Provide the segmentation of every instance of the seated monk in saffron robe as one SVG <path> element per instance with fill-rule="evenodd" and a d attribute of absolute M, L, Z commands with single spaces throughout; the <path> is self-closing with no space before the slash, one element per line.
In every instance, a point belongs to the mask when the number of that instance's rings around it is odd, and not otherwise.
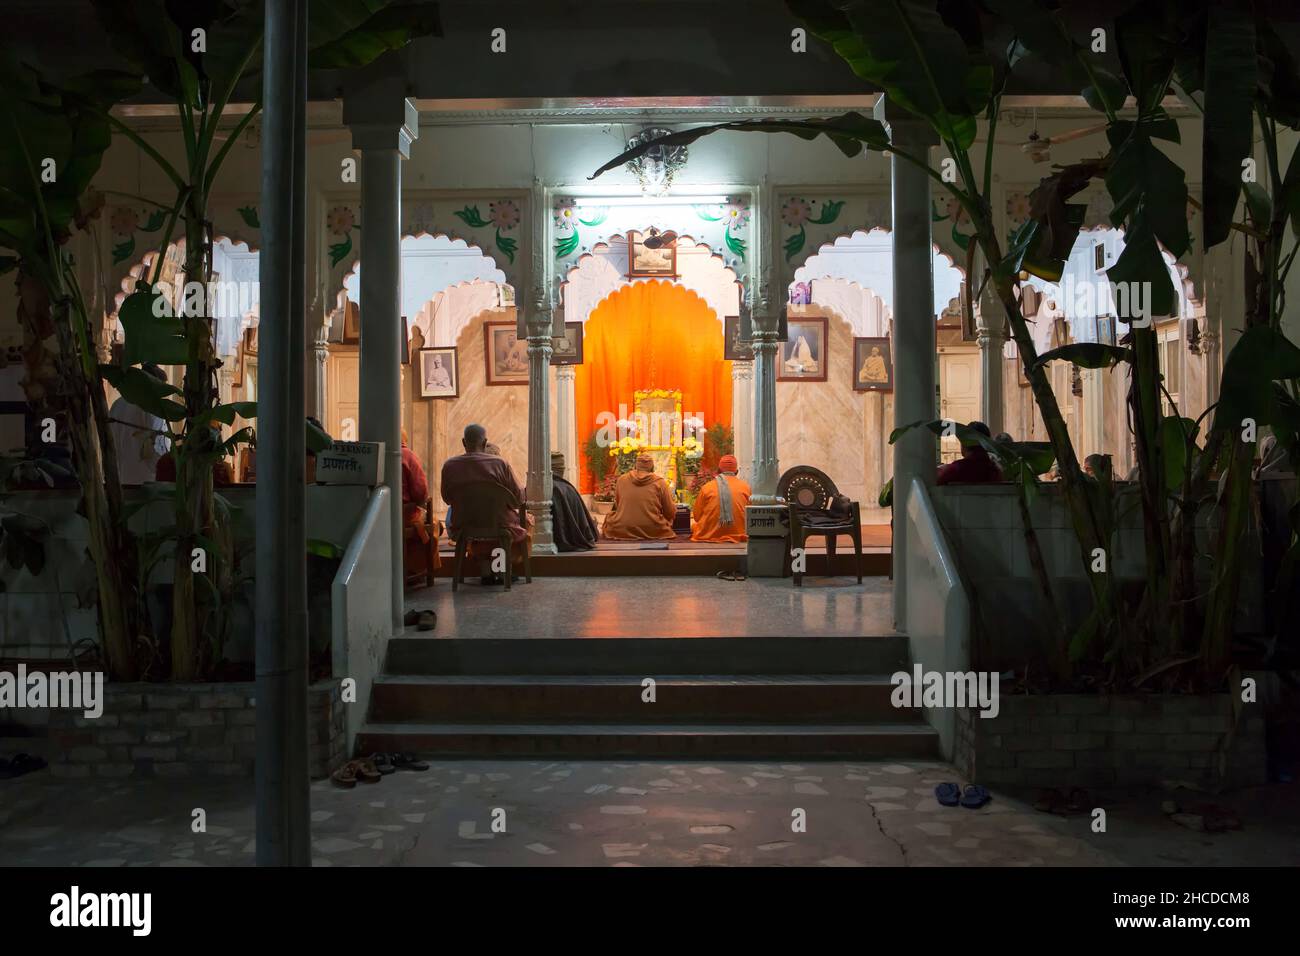
<path fill-rule="evenodd" d="M 594 549 L 598 536 L 598 529 L 578 490 L 564 478 L 565 458 L 561 452 L 552 452 L 551 460 L 553 486 L 552 497 L 552 516 L 554 541 L 559 552 L 585 551 Z"/>
<path fill-rule="evenodd" d="M 488 453 L 485 429 L 481 425 L 471 424 L 466 427 L 462 441 L 466 453 L 447 459 L 442 468 L 440 489 L 442 498 L 450 507 L 448 518 L 449 532 L 454 541 L 458 535 L 457 512 L 462 510 L 458 504 L 458 498 L 470 484 L 481 482 L 492 482 L 510 491 L 516 503 L 503 512 L 502 523 L 509 530 L 512 541 L 512 563 L 521 564 L 527 548 L 531 548 L 531 535 L 528 529 L 520 525 L 518 505 L 525 501 L 525 491 L 519 484 L 510 466 L 502 457 Z M 467 556 L 475 560 L 490 561 L 494 543 L 487 541 L 470 543 Z M 482 576 L 483 584 L 504 583 L 500 575 L 490 571 Z"/>
<path fill-rule="evenodd" d="M 675 538 L 673 523 L 676 513 L 676 505 L 665 480 L 654 473 L 654 460 L 648 453 L 637 457 L 633 471 L 623 474 L 616 483 L 614 507 L 603 524 L 604 536 L 608 539 L 633 540 L 665 540 Z"/>
<path fill-rule="evenodd" d="M 745 510 L 750 501 L 751 489 L 748 483 L 737 477 L 738 463 L 734 455 L 723 455 L 719 462 L 719 472 L 716 479 L 705 484 L 700 490 L 693 507 L 693 528 L 691 537 L 692 541 L 746 542 Z"/>
<path fill-rule="evenodd" d="M 401 433 L 402 491 L 403 525 L 414 529 L 417 536 L 422 543 L 427 544 L 438 537 L 436 523 L 431 536 L 425 503 L 428 499 L 428 484 L 426 472 L 419 458 L 409 447 L 407 434 L 403 428 Z M 434 553 L 434 568 L 440 567 L 440 561 L 435 548 Z"/>

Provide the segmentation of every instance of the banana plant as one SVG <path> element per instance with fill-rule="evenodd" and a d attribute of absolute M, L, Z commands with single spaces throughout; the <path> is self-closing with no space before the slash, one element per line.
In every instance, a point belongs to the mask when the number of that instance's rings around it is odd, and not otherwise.
<path fill-rule="evenodd" d="M 98 616 L 104 652 L 111 674 L 118 679 L 133 679 L 140 609 L 132 572 L 134 548 L 123 515 L 122 494 L 103 384 L 98 372 L 93 325 L 67 243 L 74 231 L 87 228 L 97 210 L 89 187 L 112 138 L 102 110 L 139 89 L 138 79 L 126 73 L 100 72 L 55 84 L 30 67 L 19 63 L 9 50 L 0 50 L 0 84 L 7 92 L 0 104 L 0 245 L 14 252 L 0 268 L 17 270 L 20 317 L 27 341 L 29 372 L 24 384 L 30 403 L 46 413 L 65 413 L 74 469 L 80 484 L 89 531 L 89 546 L 97 574 Z"/>
<path fill-rule="evenodd" d="M 183 410 L 174 451 L 177 467 L 175 505 L 176 547 L 170 656 L 173 679 L 195 680 L 206 665 L 200 636 L 208 629 L 211 606 L 197 590 L 190 560 L 192 549 L 215 539 L 209 432 L 218 391 L 214 377 L 221 364 L 213 343 L 213 304 L 207 294 L 211 282 L 213 233 L 207 205 L 228 152 L 260 110 L 260 91 L 220 140 L 238 88 L 260 71 L 265 1 L 226 0 L 181 5 L 160 0 L 93 0 L 93 5 L 114 48 L 150 85 L 176 103 L 186 161 L 173 165 L 150 141 L 111 113 L 105 114 L 113 127 L 152 160 L 175 189 L 159 251 L 167 250 L 179 222 L 183 230 L 185 283 L 201 293 L 185 299 L 181 314 L 173 317 L 148 282 L 142 282 L 119 310 L 131 359 L 184 366 L 183 386 L 174 400 Z M 434 3 L 397 3 L 386 0 L 313 0 L 309 7 L 308 38 L 309 68 L 334 69 L 360 67 L 422 35 L 441 35 L 438 8 Z"/>

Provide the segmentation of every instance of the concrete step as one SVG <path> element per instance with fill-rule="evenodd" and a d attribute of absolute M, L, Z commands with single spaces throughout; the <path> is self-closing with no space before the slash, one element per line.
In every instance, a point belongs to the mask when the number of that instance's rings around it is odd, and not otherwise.
<path fill-rule="evenodd" d="M 837 675 L 655 676 L 655 701 L 645 702 L 641 676 L 588 676 L 538 675 L 468 676 L 386 675 L 376 679 L 371 696 L 370 719 L 382 723 L 413 721 L 493 723 L 575 723 L 589 721 L 632 723 L 649 720 L 659 723 L 703 722 L 848 724 L 905 719 L 890 703 L 891 684 L 886 676 Z"/>
<path fill-rule="evenodd" d="M 435 757 L 466 756 L 520 757 L 759 758 L 934 758 L 938 753 L 938 735 L 924 722 L 846 725 L 636 724 L 490 724 L 401 722 L 368 724 L 357 737 L 357 753 L 400 750 Z"/>
<path fill-rule="evenodd" d="M 893 633 L 879 636 L 847 637 L 780 637 L 692 638 L 648 637 L 630 638 L 454 638 L 409 634 L 390 639 L 384 671 L 387 675 L 570 675 L 651 677 L 662 674 L 797 675 L 838 675 L 889 674 L 909 667 L 909 644 L 905 635 Z M 653 634 L 653 623 L 648 621 L 648 631 Z"/>

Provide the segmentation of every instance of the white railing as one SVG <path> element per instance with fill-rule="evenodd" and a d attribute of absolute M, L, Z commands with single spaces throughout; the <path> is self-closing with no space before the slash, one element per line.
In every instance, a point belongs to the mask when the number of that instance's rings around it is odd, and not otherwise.
<path fill-rule="evenodd" d="M 920 664 L 923 670 L 945 673 L 970 671 L 970 658 L 971 607 L 952 550 L 937 516 L 927 487 L 919 479 L 913 479 L 908 499 L 906 520 L 906 622 L 913 664 Z M 925 708 L 925 719 L 937 730 L 944 759 L 953 760 L 956 735 L 956 712 L 951 708 Z"/>
<path fill-rule="evenodd" d="M 389 488 L 381 486 L 373 490 L 356 529 L 352 535 L 332 584 L 332 649 L 334 678 L 355 680 L 356 705 L 347 706 L 347 754 L 352 753 L 356 735 L 365 721 L 371 689 L 376 675 L 382 670 L 384 653 L 392 631 L 392 614 L 389 599 L 392 572 L 390 505 Z"/>

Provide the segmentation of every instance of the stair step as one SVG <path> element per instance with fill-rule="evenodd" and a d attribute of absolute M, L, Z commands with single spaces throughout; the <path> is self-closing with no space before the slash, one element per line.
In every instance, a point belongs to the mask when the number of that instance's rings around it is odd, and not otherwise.
<path fill-rule="evenodd" d="M 591 721 L 637 723 L 651 717 L 655 723 L 684 722 L 853 724 L 906 719 L 889 701 L 893 688 L 887 677 L 874 675 L 725 675 L 655 676 L 655 702 L 644 702 L 641 676 L 505 675 L 481 676 L 387 675 L 377 678 L 372 691 L 370 717 L 377 723 L 414 720 L 493 723 L 567 723 Z"/>
<path fill-rule="evenodd" d="M 390 675 L 588 675 L 729 674 L 735 675 L 886 674 L 909 667 L 909 647 L 906 635 L 893 633 L 876 636 L 846 637 L 712 637 L 682 638 L 654 637 L 622 638 L 459 638 L 407 635 L 393 637 L 389 642 L 384 672 Z M 647 631 L 653 634 L 653 624 L 648 622 Z"/>
<path fill-rule="evenodd" d="M 432 756 L 477 756 L 487 754 L 497 757 L 561 756 L 568 757 L 712 757 L 719 758 L 841 757 L 862 758 L 891 757 L 936 757 L 939 737 L 930 726 L 921 722 L 847 725 L 629 724 L 489 724 L 485 723 L 368 723 L 358 736 L 358 753 L 401 750 Z"/>

